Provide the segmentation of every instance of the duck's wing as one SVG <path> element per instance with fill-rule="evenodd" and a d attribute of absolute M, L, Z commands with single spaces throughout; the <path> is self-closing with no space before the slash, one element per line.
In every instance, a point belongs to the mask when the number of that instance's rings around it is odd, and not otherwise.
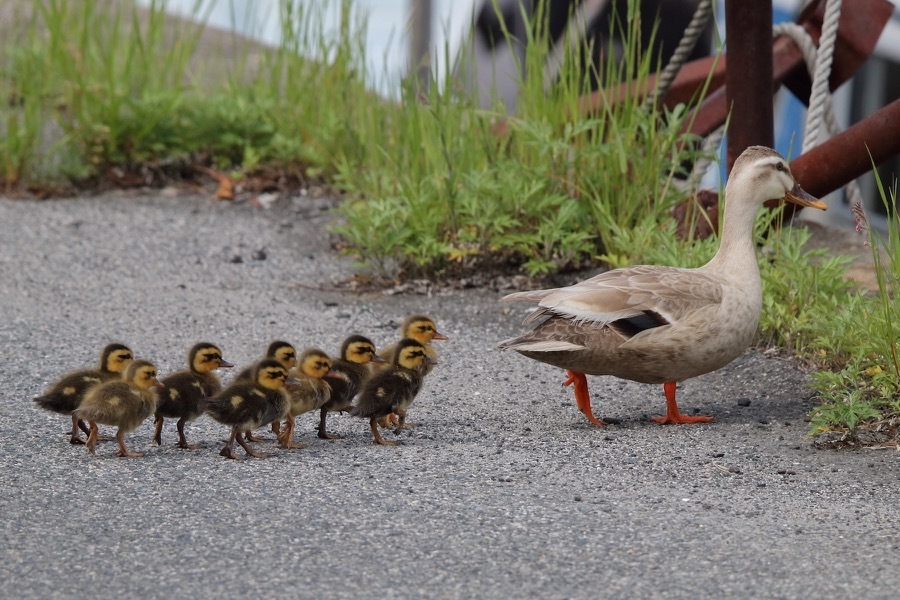
<path fill-rule="evenodd" d="M 706 306 L 721 303 L 723 291 L 722 283 L 704 272 L 693 269 L 658 266 L 639 266 L 605 272 L 592 278 L 564 288 L 515 293 L 505 297 L 502 301 L 536 301 L 539 308 L 525 319 L 527 324 L 551 313 L 580 323 L 601 326 L 616 322 L 623 322 L 639 330 L 673 323 Z"/>

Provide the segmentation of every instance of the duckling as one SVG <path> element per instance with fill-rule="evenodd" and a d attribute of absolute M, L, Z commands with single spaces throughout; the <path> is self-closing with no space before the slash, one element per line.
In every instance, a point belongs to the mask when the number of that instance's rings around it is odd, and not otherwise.
<path fill-rule="evenodd" d="M 411 338 L 419 342 L 425 350 L 426 354 L 433 362 L 426 364 L 423 375 L 428 375 L 437 361 L 437 351 L 431 343 L 432 340 L 449 340 L 447 336 L 437 330 L 435 320 L 425 315 L 415 314 L 405 318 L 401 326 L 401 339 Z M 395 354 L 399 344 L 393 344 L 381 350 L 380 354 L 386 362 L 385 368 L 393 363 Z M 375 365 L 376 369 L 381 365 Z"/>
<path fill-rule="evenodd" d="M 328 434 L 326 430 L 326 416 L 328 412 L 342 412 L 350 409 L 353 399 L 359 390 L 361 385 L 369 375 L 369 362 L 384 363 L 384 359 L 377 354 L 375 345 L 370 339 L 360 335 L 350 335 L 342 344 L 338 359 L 334 360 L 331 371 L 336 375 L 325 380 L 331 390 L 331 399 L 320 408 L 320 421 L 318 431 L 318 437 L 324 439 L 340 439 L 340 436 Z"/>
<path fill-rule="evenodd" d="M 239 434 L 248 430 L 258 428 L 285 417 L 289 409 L 289 399 L 284 388 L 285 383 L 291 381 L 288 371 L 277 359 L 264 359 L 256 367 L 254 380 L 247 382 L 243 381 L 233 383 L 215 396 L 202 401 L 203 410 L 217 421 L 232 428 L 230 437 L 220 452 L 223 457 L 239 460 L 233 449 L 235 440 L 242 446 L 248 455 L 260 458 L 271 456 L 271 454 L 254 451 Z"/>
<path fill-rule="evenodd" d="M 393 413 L 399 416 L 398 433 L 403 426 L 407 409 L 412 403 L 421 386 L 425 367 L 432 359 L 428 358 L 423 344 L 414 339 L 408 338 L 401 341 L 397 346 L 393 361 L 390 368 L 374 375 L 364 383 L 355 404 L 350 411 L 352 416 L 368 417 L 375 444 L 396 446 L 397 442 L 384 440 L 378 431 L 378 419 Z"/>
<path fill-rule="evenodd" d="M 270 343 L 265 354 L 264 359 L 275 359 L 282 363 L 289 371 L 295 368 L 297 364 L 296 351 L 294 346 L 287 341 L 277 340 Z M 231 382 L 246 381 L 252 381 L 254 372 L 258 365 L 258 362 L 247 367 L 238 373 Z"/>
<path fill-rule="evenodd" d="M 290 399 L 290 408 L 284 430 L 278 434 L 278 438 L 283 447 L 290 449 L 299 449 L 305 446 L 293 442 L 293 434 L 295 427 L 295 417 L 323 407 L 331 399 L 331 389 L 323 378 L 336 376 L 331 371 L 333 360 L 322 350 L 315 348 L 308 348 L 302 352 L 298 359 L 298 368 L 293 375 L 299 382 L 286 388 Z"/>
<path fill-rule="evenodd" d="M 124 434 L 134 429 L 156 410 L 156 397 L 153 388 L 163 387 L 157 377 L 157 368 L 148 360 L 133 360 L 126 369 L 122 380 L 105 382 L 90 389 L 79 407 L 74 411 L 74 415 L 89 422 L 90 431 L 86 446 L 90 453 L 94 454 L 98 439 L 98 423 L 118 427 L 116 438 L 119 445 L 118 457 L 142 457 L 143 453 L 129 452 L 124 443 Z"/>
<path fill-rule="evenodd" d="M 201 446 L 188 444 L 184 432 L 184 423 L 194 420 L 202 414 L 201 399 L 216 395 L 222 388 L 221 380 L 212 372 L 219 368 L 231 368 L 235 365 L 222 359 L 222 351 L 214 344 L 204 342 L 193 345 L 188 354 L 188 363 L 189 369 L 176 372 L 162 380 L 165 390 L 158 393 L 155 420 L 154 441 L 161 446 L 161 434 L 165 418 L 177 418 L 177 429 L 179 437 L 178 447 L 185 449 L 196 449 Z"/>
<path fill-rule="evenodd" d="M 431 343 L 432 340 L 445 340 L 450 339 L 437 330 L 435 322 L 431 317 L 419 314 L 414 314 L 405 318 L 401 326 L 401 337 L 415 339 L 425 348 L 426 356 L 432 360 L 426 363 L 423 373 L 423 377 L 429 375 L 437 361 L 437 351 Z M 380 367 L 385 368 L 392 363 L 398 345 L 394 344 L 382 350 L 381 354 L 387 363 L 384 367 L 380 365 L 374 365 L 376 372 Z M 382 427 L 388 427 L 392 424 L 397 425 L 399 422 L 395 414 L 384 415 L 380 422 Z M 413 426 L 413 423 L 406 422 L 404 426 Z"/>
<path fill-rule="evenodd" d="M 266 351 L 265 358 L 271 358 L 279 361 L 290 371 L 296 367 L 297 363 L 297 353 L 295 347 L 287 341 L 277 340 L 270 343 Z M 252 381 L 254 372 L 259 363 L 255 363 L 241 371 L 231 382 L 246 381 Z M 248 441 L 258 442 L 264 440 L 253 435 L 251 431 L 247 431 L 238 434 L 243 436 Z M 280 432 L 280 420 L 272 422 L 272 429 L 277 437 Z"/>
<path fill-rule="evenodd" d="M 32 399 L 40 408 L 60 414 L 72 416 L 72 428 L 70 432 L 70 444 L 84 444 L 78 432 L 80 429 L 89 435 L 89 428 L 73 414 L 83 400 L 87 391 L 95 385 L 119 378 L 133 359 L 133 351 L 126 346 L 118 343 L 106 345 L 101 354 L 99 368 L 79 370 L 65 375 L 53 384 L 44 395 Z"/>

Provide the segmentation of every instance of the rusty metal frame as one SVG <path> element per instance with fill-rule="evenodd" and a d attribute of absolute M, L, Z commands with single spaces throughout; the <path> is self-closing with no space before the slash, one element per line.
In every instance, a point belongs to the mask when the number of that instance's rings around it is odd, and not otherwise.
<path fill-rule="evenodd" d="M 724 124 L 730 112 L 728 153 L 730 166 L 735 158 L 746 146 L 754 144 L 772 145 L 772 94 L 783 84 L 802 101 L 808 103 L 811 84 L 800 50 L 792 41 L 784 37 L 772 40 L 771 0 L 728 0 L 726 4 L 727 54 L 694 61 L 682 67 L 663 103 L 670 107 L 680 103 L 692 103 L 706 86 L 708 93 L 686 121 L 685 131 L 705 137 Z M 794 160 L 791 169 L 805 189 L 816 195 L 824 195 L 838 189 L 871 169 L 872 163 L 879 164 L 900 152 L 900 104 L 894 102 Z M 873 52 L 879 36 L 895 7 L 886 0 L 844 0 L 839 26 L 829 87 L 833 90 L 852 77 Z M 632 82 L 584 97 L 579 107 L 582 113 L 599 111 L 604 101 L 616 102 L 627 96 L 644 96 L 655 87 L 651 77 L 640 89 Z M 820 38 L 826 1 L 819 0 L 806 7 L 797 20 L 816 42 Z"/>

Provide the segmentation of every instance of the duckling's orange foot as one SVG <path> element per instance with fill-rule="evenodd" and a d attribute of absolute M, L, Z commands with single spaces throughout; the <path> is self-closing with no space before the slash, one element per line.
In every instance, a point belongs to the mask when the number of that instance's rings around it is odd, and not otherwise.
<path fill-rule="evenodd" d="M 257 458 L 266 458 L 274 456 L 274 455 L 275 454 L 271 453 L 252 451 L 248 451 L 250 452 L 246 452 L 251 456 Z"/>
<path fill-rule="evenodd" d="M 260 442 L 265 441 L 265 438 L 261 438 L 254 435 L 250 432 L 249 431 L 244 433 L 244 437 L 246 441 L 253 442 Z"/>
<path fill-rule="evenodd" d="M 118 457 L 123 457 L 132 458 L 143 457 L 145 454 L 137 452 L 132 452 L 125 450 L 120 450 L 117 454 Z"/>
<path fill-rule="evenodd" d="M 189 450 L 194 450 L 203 448 L 203 446 L 201 445 L 188 444 L 187 442 L 180 442 L 176 444 L 178 448 Z"/>
<path fill-rule="evenodd" d="M 608 424 L 598 419 L 593 415 L 591 405 L 590 396 L 585 375 L 579 372 L 570 370 L 566 370 L 568 377 L 563 384 L 565 386 L 573 385 L 577 408 L 586 416 L 591 423 L 600 426 Z"/>
<path fill-rule="evenodd" d="M 395 441 L 390 441 L 384 440 L 379 431 L 378 426 L 380 419 L 374 417 L 370 419 L 370 429 L 373 435 L 373 443 L 386 446 L 395 446 L 399 443 Z"/>
<path fill-rule="evenodd" d="M 666 416 L 653 416 L 649 418 L 656 423 L 665 424 L 684 424 L 701 422 L 702 423 L 714 421 L 714 417 L 708 416 L 689 416 L 678 413 L 674 415 L 667 414 Z"/>
<path fill-rule="evenodd" d="M 80 438 L 77 434 L 72 434 L 69 441 L 71 445 L 81 445 L 85 443 L 85 441 Z"/>
<path fill-rule="evenodd" d="M 321 430 L 317 435 L 320 439 L 333 440 L 344 439 L 344 437 L 339 435 L 334 434 L 330 434 Z"/>
<path fill-rule="evenodd" d="M 256 458 L 264 458 L 273 456 L 273 454 L 269 453 L 258 452 L 254 450 L 240 437 L 236 436 L 237 441 L 249 456 L 252 456 Z"/>
<path fill-rule="evenodd" d="M 224 457 L 234 460 L 240 460 L 240 457 L 236 454 L 231 446 L 227 445 L 222 448 L 219 454 Z"/>

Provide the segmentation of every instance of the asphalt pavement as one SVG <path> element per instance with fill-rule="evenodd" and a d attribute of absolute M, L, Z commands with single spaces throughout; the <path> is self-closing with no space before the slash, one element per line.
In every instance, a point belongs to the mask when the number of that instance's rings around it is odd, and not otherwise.
<path fill-rule="evenodd" d="M 122 597 L 454 598 L 894 598 L 900 585 L 900 456 L 893 450 L 840 451 L 816 449 L 808 437 L 807 413 L 816 404 L 805 375 L 793 362 L 753 350 L 718 372 L 686 382 L 679 391 L 681 409 L 715 415 L 713 423 L 663 427 L 646 419 L 666 408 L 661 387 L 589 377 L 596 415 L 615 422 L 598 429 L 577 412 L 560 370 L 494 349 L 494 343 L 523 331 L 524 306 L 499 304 L 500 290 L 413 287 L 404 294 L 355 293 L 334 289 L 353 272 L 352 262 L 332 252 L 327 231 L 334 219 L 328 198 L 282 198 L 269 208 L 159 192 L 47 201 L 0 199 L 0 598 Z M 205 416 L 187 426 L 188 441 L 205 447 L 192 451 L 177 449 L 174 423 L 166 424 L 161 448 L 153 445 L 151 420 L 127 436 L 130 449 L 146 452 L 144 458 L 116 458 L 115 442 L 100 443 L 96 455 L 68 443 L 67 418 L 39 410 L 31 401 L 64 371 L 93 366 L 106 342 L 121 341 L 158 365 L 162 376 L 184 367 L 187 350 L 195 341 L 214 341 L 239 368 L 260 357 L 269 341 L 279 338 L 336 352 L 345 335 L 362 332 L 383 346 L 396 340 L 401 319 L 412 311 L 430 314 L 450 340 L 438 342 L 439 362 L 408 415 L 417 426 L 397 436 L 399 447 L 373 446 L 367 420 L 335 414 L 328 428 L 343 440 L 319 440 L 313 414 L 298 419 L 298 439 L 308 447 L 287 452 L 268 440 L 257 445 L 275 457 L 230 461 L 217 454 L 228 430 Z"/>

